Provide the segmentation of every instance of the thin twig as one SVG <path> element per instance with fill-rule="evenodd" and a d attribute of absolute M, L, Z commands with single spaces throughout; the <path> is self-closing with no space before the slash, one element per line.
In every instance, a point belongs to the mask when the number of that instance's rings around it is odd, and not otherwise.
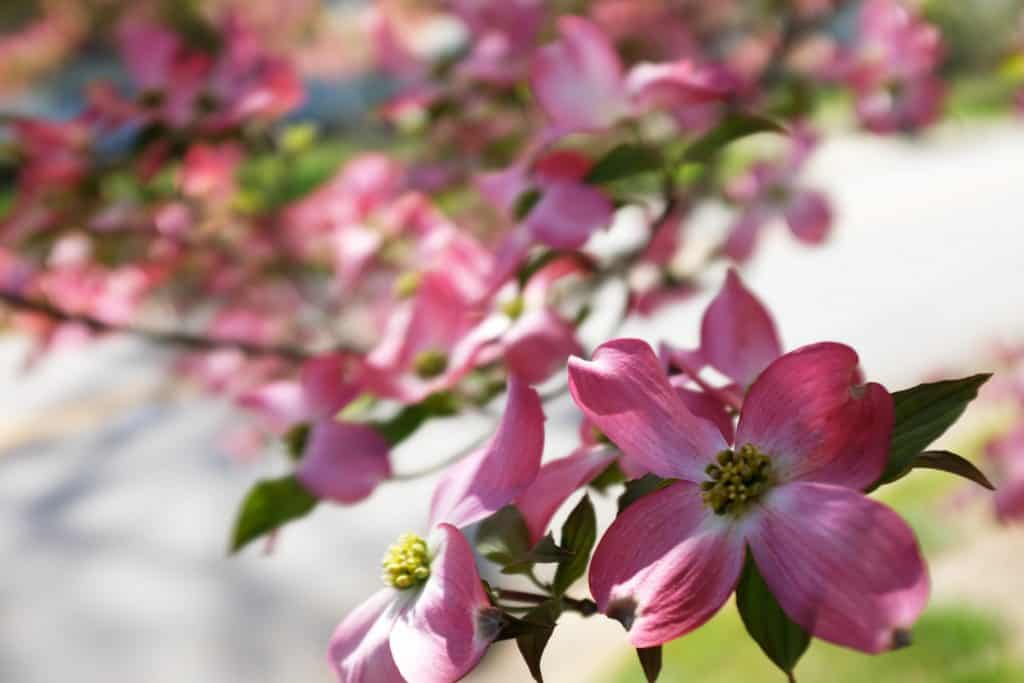
<path fill-rule="evenodd" d="M 171 330 L 161 330 L 127 324 L 123 325 L 109 322 L 91 315 L 66 311 L 50 303 L 31 299 L 18 294 L 6 291 L 0 291 L 0 302 L 12 308 L 42 315 L 57 321 L 80 324 L 95 332 L 114 333 L 122 333 L 140 337 L 152 343 L 165 346 L 174 346 L 200 350 L 234 349 L 251 356 L 275 356 L 301 363 L 316 354 L 301 348 L 284 345 L 264 345 L 245 341 L 210 337 Z"/>

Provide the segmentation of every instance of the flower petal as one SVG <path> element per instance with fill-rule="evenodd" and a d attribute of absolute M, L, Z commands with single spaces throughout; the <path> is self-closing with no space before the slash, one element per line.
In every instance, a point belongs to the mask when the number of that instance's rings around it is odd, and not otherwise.
<path fill-rule="evenodd" d="M 389 643 L 392 626 L 398 615 L 398 595 L 395 590 L 387 588 L 378 591 L 339 624 L 331 638 L 328 653 L 329 665 L 340 683 L 405 683 L 393 660 Z"/>
<path fill-rule="evenodd" d="M 417 595 L 402 612 L 394 624 L 390 637 L 391 651 L 398 669 L 407 680 L 419 683 L 453 683 L 470 671 L 481 658 L 497 633 L 488 628 L 484 615 L 491 606 L 482 586 L 471 546 L 461 532 L 451 525 L 441 523 L 431 536 L 432 554 L 431 575 Z"/>
<path fill-rule="evenodd" d="M 615 49 L 600 28 L 585 19 L 575 16 L 564 16 L 559 19 L 558 28 L 561 39 L 538 50 L 531 66 L 530 85 L 542 109 L 557 126 L 572 130 L 597 131 L 608 127 L 626 113 L 626 97 L 621 63 Z"/>
<path fill-rule="evenodd" d="M 303 365 L 300 376 L 303 398 L 311 419 L 326 419 L 334 416 L 358 395 L 360 388 L 352 379 L 351 374 L 356 362 L 355 357 L 338 354 L 330 354 L 311 359 Z"/>
<path fill-rule="evenodd" d="M 354 503 L 368 497 L 378 484 L 392 476 L 389 458 L 390 444 L 373 429 L 365 425 L 327 420 L 323 420 L 313 424 L 303 457 L 298 467 L 297 476 L 303 485 L 319 498 L 331 500 L 340 503 Z"/>
<path fill-rule="evenodd" d="M 840 485 L 862 490 L 876 480 L 885 467 L 893 421 L 893 400 L 883 386 L 873 383 L 862 385 L 856 352 L 844 345 L 827 342 L 807 346 L 780 357 L 761 374 L 747 393 L 737 431 L 736 445 L 752 444 L 772 457 L 783 482 L 799 479 Z"/>
<path fill-rule="evenodd" d="M 564 364 L 570 355 L 581 352 L 581 347 L 576 339 L 575 328 L 548 307 L 540 310 L 526 312 L 517 320 L 503 337 L 505 363 L 509 370 L 530 384 L 536 384 L 548 378 Z"/>
<path fill-rule="evenodd" d="M 637 647 L 650 647 L 670 641 L 700 626 L 713 616 L 729 598 L 740 576 L 745 555 L 743 535 L 729 524 L 728 519 L 714 515 L 703 503 L 699 488 L 691 482 L 678 482 L 664 489 L 645 496 L 625 510 L 608 529 L 594 553 L 589 574 L 590 588 L 600 610 L 610 617 L 622 621 L 629 631 L 629 641 Z"/>
<path fill-rule="evenodd" d="M 543 184 L 540 198 L 524 221 L 537 241 L 556 249 L 577 249 L 583 246 L 593 232 L 609 224 L 615 207 L 603 192 L 591 186 L 575 182 L 556 181 Z"/>
<path fill-rule="evenodd" d="M 521 380 L 510 375 L 508 399 L 501 423 L 493 438 L 484 447 L 447 470 L 435 489 L 431 503 L 431 524 L 446 523 L 461 528 L 487 517 L 515 499 L 533 482 L 539 470 L 544 441 L 544 416 L 538 394 Z"/>
<path fill-rule="evenodd" d="M 723 287 L 709 305 L 704 314 L 701 327 L 701 351 L 704 359 L 721 372 L 744 387 L 749 387 L 760 373 L 774 360 L 782 354 L 782 346 L 771 315 L 759 300 L 747 289 L 734 269 L 730 269 Z"/>
<path fill-rule="evenodd" d="M 753 254 L 759 232 L 770 217 L 762 210 L 752 208 L 742 212 L 732 225 L 723 250 L 734 262 L 741 263 L 748 261 Z"/>
<path fill-rule="evenodd" d="M 706 393 L 695 391 L 677 386 L 676 392 L 690 411 L 696 416 L 712 423 L 717 427 L 727 443 L 732 443 L 735 429 L 732 418 L 724 405 L 717 399 Z"/>
<path fill-rule="evenodd" d="M 911 529 L 894 511 L 858 492 L 832 485 L 800 482 L 781 486 L 768 499 L 755 527 L 748 536 L 755 562 L 785 613 L 817 638 L 873 654 L 900 646 L 900 631 L 909 628 L 924 609 L 930 590 L 925 564 Z"/>
<path fill-rule="evenodd" d="M 646 342 L 634 339 L 618 339 L 604 344 L 596 350 L 590 362 L 574 357 L 569 362 L 570 388 L 573 398 L 590 420 L 631 458 L 661 476 L 699 481 L 703 478 L 703 469 L 718 452 L 726 448 L 726 443 L 714 425 L 692 414 L 671 386 L 659 360 Z"/>
<path fill-rule="evenodd" d="M 785 219 L 794 235 L 803 242 L 811 244 L 818 244 L 824 241 L 830 230 L 833 221 L 832 210 L 827 198 L 821 192 L 806 191 L 795 194 L 785 210 Z"/>
<path fill-rule="evenodd" d="M 516 505 L 525 520 L 533 544 L 543 537 L 554 514 L 570 495 L 602 472 L 616 460 L 617 450 L 611 447 L 583 446 L 568 456 L 547 462 L 541 467 L 535 480 L 517 500 Z"/>

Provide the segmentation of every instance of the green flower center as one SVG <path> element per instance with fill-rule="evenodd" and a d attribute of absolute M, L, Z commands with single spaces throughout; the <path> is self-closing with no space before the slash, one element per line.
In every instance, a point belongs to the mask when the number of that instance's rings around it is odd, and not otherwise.
<path fill-rule="evenodd" d="M 430 560 L 426 543 L 420 536 L 412 533 L 406 533 L 399 537 L 398 541 L 390 546 L 382 561 L 383 572 L 382 577 L 385 584 L 400 590 L 408 589 L 426 581 L 430 574 Z"/>
<path fill-rule="evenodd" d="M 524 311 L 525 307 L 525 302 L 522 296 L 518 296 L 506 302 L 501 306 L 502 310 L 507 316 L 513 320 L 518 319 Z"/>
<path fill-rule="evenodd" d="M 743 514 L 750 505 L 759 501 L 775 482 L 771 459 L 751 444 L 747 444 L 736 450 L 722 450 L 716 457 L 717 463 L 708 465 L 705 471 L 709 479 L 701 484 L 703 502 L 717 514 L 739 516 Z"/>
<path fill-rule="evenodd" d="M 395 280 L 393 286 L 393 292 L 396 298 L 405 300 L 412 297 L 418 290 L 422 277 L 418 271 L 406 271 L 398 276 Z"/>
<path fill-rule="evenodd" d="M 436 350 L 426 350 L 417 354 L 413 360 L 413 369 L 418 376 L 423 379 L 430 379 L 439 376 L 447 369 L 448 361 L 447 355 L 443 352 Z"/>

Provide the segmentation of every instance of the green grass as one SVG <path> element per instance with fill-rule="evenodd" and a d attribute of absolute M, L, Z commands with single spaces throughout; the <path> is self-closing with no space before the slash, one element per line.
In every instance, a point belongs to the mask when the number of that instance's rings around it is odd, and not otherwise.
<path fill-rule="evenodd" d="M 1019 683 L 1024 680 L 1024 665 L 1011 660 L 1006 632 L 997 620 L 969 608 L 956 606 L 934 606 L 920 619 L 914 631 L 915 645 L 902 650 L 872 657 L 815 641 L 796 669 L 798 680 L 813 683 Z M 729 604 L 717 617 L 697 631 L 665 647 L 661 683 L 689 683 L 784 682 L 785 678 L 767 659 L 747 635 L 733 605 Z M 606 679 L 611 683 L 642 683 L 644 679 L 638 663 L 632 658 Z"/>

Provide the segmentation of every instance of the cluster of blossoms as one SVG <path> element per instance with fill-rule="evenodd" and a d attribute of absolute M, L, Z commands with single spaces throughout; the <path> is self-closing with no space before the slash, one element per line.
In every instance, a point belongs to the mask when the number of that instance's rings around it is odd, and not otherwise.
<path fill-rule="evenodd" d="M 991 468 L 996 475 L 1000 487 L 995 496 L 995 510 L 997 518 L 1004 523 L 1024 521 L 1024 348 L 1004 348 L 1000 354 L 1003 367 L 987 392 L 992 399 L 1006 406 L 1010 413 L 1010 427 L 989 439 L 985 447 Z"/>
<path fill-rule="evenodd" d="M 897 429 L 913 430 L 915 410 L 893 411 L 901 396 L 863 379 L 853 350 L 827 342 L 784 353 L 771 317 L 731 270 L 705 315 L 697 350 L 619 338 L 592 349 L 631 315 L 650 315 L 701 290 L 724 265 L 753 259 L 761 231 L 780 220 L 807 245 L 826 241 L 834 214 L 827 196 L 802 184 L 801 173 L 820 137 L 813 121 L 816 91 L 840 86 L 853 92 L 859 124 L 878 133 L 917 131 L 941 114 L 938 32 L 899 0 L 788 2 L 758 12 L 738 2 L 594 1 L 565 16 L 539 0 L 455 0 L 442 4 L 379 2 L 362 19 L 374 76 L 389 86 L 372 122 L 358 129 L 357 146 L 325 161 L 316 126 L 285 121 L 306 98 L 299 66 L 261 36 L 242 9 L 170 24 L 158 3 L 139 3 L 118 17 L 112 41 L 124 67 L 124 82 L 91 84 L 83 111 L 67 121 L 18 118 L 9 125 L 18 156 L 18 191 L 0 223 L 0 300 L 10 305 L 12 323 L 36 336 L 39 352 L 118 330 L 187 348 L 174 367 L 254 416 L 231 437 L 235 450 L 252 455 L 269 441 L 284 442 L 295 471 L 257 484 L 242 505 L 231 546 L 237 549 L 305 514 L 321 501 L 353 505 L 396 478 L 391 452 L 431 419 L 490 410 L 505 395 L 499 426 L 486 442 L 443 462 L 425 533 L 404 535 L 383 559 L 385 587 L 342 621 L 330 643 L 330 662 L 341 681 L 448 682 L 464 676 L 497 638 L 533 639 L 531 672 L 539 677 L 539 654 L 561 612 L 602 613 L 623 623 L 652 673 L 651 650 L 702 625 L 738 590 L 740 607 L 758 599 L 773 609 L 743 612 L 751 633 L 774 662 L 790 674 L 811 635 L 872 654 L 903 645 L 928 596 L 927 573 L 912 532 L 896 514 L 864 493 L 907 474 L 931 439 L 892 437 Z M 542 464 L 545 398 L 558 394 L 566 387 L 584 415 L 573 453 Z M 557 542 L 547 529 L 557 510 L 578 490 L 623 485 L 619 516 L 599 540 L 589 494 L 578 503 Z M 540 594 L 490 586 L 481 580 L 482 562 L 532 578 Z M 711 237 L 690 229 L 696 208 L 723 203 L 730 213 Z M 781 654 L 764 633 L 791 632 L 804 646 Z M 565 595 L 587 569 L 593 600 Z M 847 14 L 857 17 L 853 36 L 839 30 Z M 551 579 L 537 578 L 535 565 L 554 565 Z"/>

